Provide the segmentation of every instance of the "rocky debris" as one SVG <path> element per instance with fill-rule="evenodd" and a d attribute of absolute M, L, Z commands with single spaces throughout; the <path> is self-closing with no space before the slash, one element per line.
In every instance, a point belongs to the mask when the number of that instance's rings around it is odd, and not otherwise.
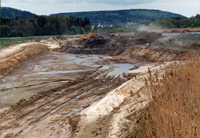
<path fill-rule="evenodd" d="M 96 36 L 98 37 L 90 37 L 90 38 L 86 40 L 78 39 L 72 39 L 67 42 L 65 46 L 64 46 L 58 51 L 63 51 L 76 54 L 108 54 L 111 52 L 121 51 L 116 53 L 120 53 L 124 51 L 124 50 L 139 44 L 147 44 L 148 42 L 148 45 L 157 39 L 161 36 L 161 33 L 152 32 L 154 33 L 152 33 L 146 32 L 144 33 L 140 33 L 133 37 L 134 36 L 114 36 L 108 35 L 108 37 L 104 37 L 100 34 Z"/>
<path fill-rule="evenodd" d="M 87 40 L 86 41 L 83 47 L 86 48 L 99 48 L 104 47 L 106 43 L 106 39 L 102 37 L 91 37 Z"/>
<path fill-rule="evenodd" d="M 64 36 L 60 35 L 55 38 L 58 40 L 68 40 L 68 38 Z"/>
<path fill-rule="evenodd" d="M 195 40 L 194 38 L 194 40 L 190 39 L 192 40 L 187 40 L 187 37 L 189 39 L 191 37 L 198 38 L 199 36 L 199 34 L 182 33 L 174 34 L 170 33 L 166 33 L 165 36 L 162 37 L 156 40 L 151 44 L 154 46 L 180 46 L 187 47 L 193 44 L 194 43 L 199 42 L 197 41 L 198 39 Z M 185 38 L 186 38 L 186 39 L 182 39 Z"/>
<path fill-rule="evenodd" d="M 148 33 L 150 32 L 142 32 L 144 33 L 139 33 L 136 37 L 134 41 L 135 41 L 136 44 L 143 44 L 150 43 L 154 41 L 163 35 L 160 33 L 154 32 Z"/>
<path fill-rule="evenodd" d="M 115 54 L 117 55 L 121 54 L 124 50 L 110 49 L 81 49 L 69 48 L 66 50 L 64 51 L 68 53 L 79 54 L 105 54 L 103 55 L 108 54 L 109 54 L 113 52 L 117 53 Z"/>
<path fill-rule="evenodd" d="M 172 30 L 171 33 L 180 33 L 180 31 L 176 30 Z"/>
<path fill-rule="evenodd" d="M 157 40 L 153 42 L 153 45 L 158 46 L 167 45 L 171 45 L 176 43 L 180 45 L 183 43 L 177 43 L 179 40 L 175 38 L 168 38 L 170 39 L 162 40 Z"/>

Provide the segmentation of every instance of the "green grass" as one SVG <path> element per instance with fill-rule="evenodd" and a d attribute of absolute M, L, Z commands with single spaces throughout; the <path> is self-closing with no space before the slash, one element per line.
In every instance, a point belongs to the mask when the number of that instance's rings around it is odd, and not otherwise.
<path fill-rule="evenodd" d="M 134 28 L 103 28 L 97 31 L 94 31 L 94 33 L 102 33 L 104 32 L 107 33 L 105 32 L 109 33 L 113 33 L 126 32 L 132 32 L 136 29 Z"/>
<path fill-rule="evenodd" d="M 0 38 L 0 46 L 2 47 L 6 47 L 12 45 L 21 43 L 34 40 L 41 39 L 46 39 L 50 37 L 52 37 L 52 36 L 34 36 L 30 37 L 12 37 Z M 55 37 L 54 35 L 53 38 L 54 37 Z"/>
<path fill-rule="evenodd" d="M 35 40 L 40 39 L 47 39 L 51 37 L 56 37 L 59 35 L 54 35 L 52 36 L 39 36 L 23 37 L 10 37 L 0 38 L 0 48 L 2 48 L 10 46 L 16 44 L 18 44 L 26 42 Z M 69 38 L 74 37 L 80 37 L 80 35 L 65 35 L 65 37 Z"/>

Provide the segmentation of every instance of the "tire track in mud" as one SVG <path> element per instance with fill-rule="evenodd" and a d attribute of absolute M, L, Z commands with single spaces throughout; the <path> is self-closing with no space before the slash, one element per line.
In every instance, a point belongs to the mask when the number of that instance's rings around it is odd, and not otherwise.
<path fill-rule="evenodd" d="M 74 81 L 67 82 L 67 83 L 52 89 L 46 91 L 42 91 L 35 95 L 34 95 L 27 100 L 23 104 L 23 100 L 21 100 L 11 107 L 6 113 L 2 115 L 0 114 L 1 119 L 6 119 L 6 117 L 16 111 L 22 110 L 28 106 L 32 104 L 38 100 L 47 97 L 47 93 L 49 94 L 49 96 L 54 96 L 56 97 L 52 100 L 54 101 L 48 102 L 48 101 L 42 105 L 39 106 L 38 109 L 59 99 L 69 94 L 70 93 L 79 89 L 79 87 L 90 84 L 84 79 L 80 79 L 79 81 L 74 80 Z M 25 116 L 33 112 L 31 111 L 27 111 L 29 112 L 26 112 L 21 115 L 22 114 L 18 115 L 17 119 L 23 118 Z M 63 91 L 63 93 L 57 96 L 55 95 L 50 95 L 50 94 L 56 93 L 58 91 Z M 64 92 L 64 91 L 66 87 L 66 92 Z M 90 72 L 87 73 L 90 74 Z"/>
<path fill-rule="evenodd" d="M 71 79 L 60 79 L 62 80 L 57 80 L 51 81 L 40 83 L 29 85 L 18 87 L 13 87 L 4 89 L 0 89 L 0 92 L 3 91 L 9 90 L 22 88 L 26 88 L 40 85 L 51 83 L 65 81 L 71 81 Z"/>
<path fill-rule="evenodd" d="M 85 94 L 91 90 L 96 89 L 94 88 L 89 90 L 85 92 L 84 92 L 81 94 L 68 101 L 64 103 L 63 103 L 49 112 L 46 113 L 42 118 L 37 121 L 36 122 L 36 123 L 28 127 L 27 129 L 23 130 L 23 131 L 19 137 L 17 138 L 19 138 L 27 133 L 40 122 L 47 118 L 47 117 L 51 115 L 66 105 L 71 102 L 77 99 Z"/>
<path fill-rule="evenodd" d="M 83 109 L 96 100 L 102 97 L 110 90 L 115 88 L 124 82 L 124 80 L 119 77 L 114 79 L 109 78 L 111 77 L 105 78 L 105 77 L 98 80 L 93 79 L 99 74 L 96 72 L 90 75 L 91 76 L 86 77 L 78 82 L 74 82 L 74 84 L 70 85 L 67 82 L 66 86 L 60 86 L 60 89 L 54 90 L 53 91 L 50 95 L 45 95 L 44 97 L 40 98 L 39 98 L 33 102 L 28 104 L 21 107 L 15 107 L 12 109 L 11 107 L 6 116 L 0 115 L 1 117 L 0 122 L 5 122 L 4 125 L 0 125 L 1 126 L 0 131 L 0 136 L 4 136 L 8 135 L 16 129 L 18 131 L 13 133 L 12 137 L 20 137 L 27 134 L 30 131 L 41 122 L 45 120 L 47 117 L 51 116 L 56 113 L 61 112 L 60 110 L 67 107 L 68 106 L 72 106 L 73 108 L 72 109 L 83 108 Z M 76 101 L 85 100 L 86 98 L 94 96 L 94 95 L 97 97 L 85 104 L 77 107 L 73 107 L 71 104 Z M 38 103 L 36 102 L 41 100 L 42 98 L 44 102 L 35 108 L 32 107 Z M 59 96 L 55 96 L 57 92 L 60 92 Z M 32 108 L 34 109 L 30 110 L 26 111 L 27 108 Z M 49 102 L 48 98 L 50 97 L 53 99 Z M 68 113 L 66 114 L 68 114 L 72 113 L 68 111 Z M 61 101 L 63 100 L 64 102 Z"/>

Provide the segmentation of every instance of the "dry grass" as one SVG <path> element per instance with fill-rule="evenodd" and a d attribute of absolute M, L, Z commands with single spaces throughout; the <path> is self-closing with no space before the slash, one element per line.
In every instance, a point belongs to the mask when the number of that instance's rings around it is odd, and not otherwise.
<path fill-rule="evenodd" d="M 164 74 L 162 78 L 162 83 L 158 78 L 158 73 L 154 77 L 149 71 L 149 76 L 146 80 L 147 88 L 152 95 L 152 101 L 149 105 L 149 107 L 142 111 L 141 116 L 137 122 L 138 126 L 137 130 L 132 133 L 130 137 L 137 138 L 200 138 L 200 56 L 194 53 L 189 56 L 189 60 L 184 65 L 178 64 L 172 66 L 166 69 Z"/>

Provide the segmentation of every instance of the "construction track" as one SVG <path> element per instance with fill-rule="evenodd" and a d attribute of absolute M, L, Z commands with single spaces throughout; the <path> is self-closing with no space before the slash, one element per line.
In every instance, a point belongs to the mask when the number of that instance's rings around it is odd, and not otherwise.
<path fill-rule="evenodd" d="M 0 137 L 26 137 L 27 134 L 29 135 L 27 137 L 49 137 L 47 136 L 56 137 L 66 137 L 67 134 L 69 138 L 73 134 L 76 127 L 76 121 L 70 124 L 70 118 L 81 110 L 85 108 L 94 102 L 102 98 L 108 92 L 113 89 L 122 84 L 125 80 L 118 78 L 113 79 L 109 78 L 105 79 L 106 78 L 101 78 L 97 80 L 93 78 L 97 77 L 98 71 L 96 72 L 90 72 L 88 77 L 85 76 L 78 81 L 69 82 L 58 87 L 47 91 L 41 92 L 38 94 L 33 96 L 28 100 L 22 100 L 17 103 L 7 110 L 0 113 L 0 122 L 2 122 L 0 128 Z M 80 117 L 76 116 L 77 124 Z"/>
<path fill-rule="evenodd" d="M 127 85 L 123 85 L 118 92 L 115 89 L 122 84 L 133 77 L 133 76 L 109 76 L 109 73 L 113 71 L 113 67 L 105 69 L 98 66 L 91 66 L 90 62 L 95 62 L 91 65 L 98 65 L 107 66 L 112 63 L 143 63 L 145 64 L 150 62 L 152 67 L 156 64 L 151 62 L 156 62 L 171 61 L 183 56 L 185 54 L 178 51 L 156 48 L 137 47 L 127 50 L 118 57 L 113 58 L 100 55 L 96 56 L 84 55 L 80 56 L 58 52 L 49 52 L 48 47 L 44 44 L 36 44 L 23 47 L 13 52 L 13 54 L 4 55 L 0 62 L 2 66 L 1 78 L 0 82 L 7 88 L 0 86 L 0 112 L 0 137 L 4 138 L 62 138 L 87 136 L 85 132 L 87 132 L 93 136 L 94 128 L 87 129 L 91 126 L 85 126 L 90 116 L 86 116 L 87 119 L 83 120 L 87 113 L 87 109 L 91 109 L 89 112 L 95 107 L 100 115 L 104 115 L 106 111 L 108 115 L 108 120 L 104 123 L 108 126 L 113 125 L 109 117 L 111 112 L 111 111 L 122 112 L 117 109 L 121 107 L 119 105 L 123 104 L 125 97 L 129 100 L 129 94 L 131 89 L 136 92 L 145 85 L 142 79 L 131 80 Z M 6 104 L 1 101 L 2 97 L 8 97 L 11 95 L 18 98 L 17 102 L 13 101 Z M 67 71 L 74 70 L 81 70 L 83 71 L 58 74 L 36 74 L 38 73 L 62 71 L 63 70 Z M 99 107 L 94 104 L 97 103 L 107 96 L 111 105 L 107 104 L 105 100 L 103 107 Z M 144 70 L 133 70 L 134 76 L 148 69 L 150 67 L 147 65 Z M 27 93 L 31 94 L 22 99 L 16 96 L 18 93 L 22 95 Z M 124 98 L 118 101 L 116 97 L 121 98 L 120 91 L 125 92 Z M 109 129 L 101 135 L 98 137 L 108 136 Z M 78 62 L 75 63 L 69 60 L 78 58 Z M 109 94 L 113 92 L 114 98 L 109 99 Z M 136 99 L 133 99 L 136 103 L 139 96 L 135 95 Z M 102 120 L 100 119 L 98 123 L 102 126 Z M 91 124 L 97 127 L 96 122 L 90 123 Z M 88 114 L 92 116 L 99 117 L 94 114 Z M 7 87 L 11 83 L 11 87 Z M 13 83 L 12 78 L 15 78 Z M 79 60 L 83 58 L 85 60 Z M 95 60 L 91 60 L 93 57 Z M 82 124 L 79 122 L 85 122 Z"/>

